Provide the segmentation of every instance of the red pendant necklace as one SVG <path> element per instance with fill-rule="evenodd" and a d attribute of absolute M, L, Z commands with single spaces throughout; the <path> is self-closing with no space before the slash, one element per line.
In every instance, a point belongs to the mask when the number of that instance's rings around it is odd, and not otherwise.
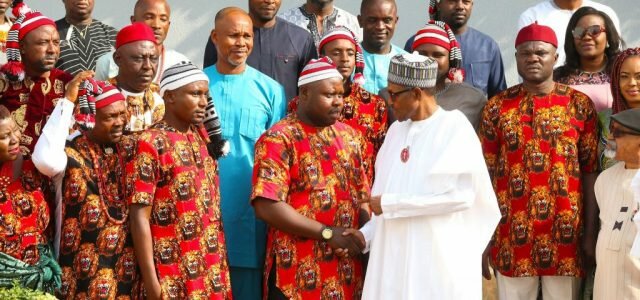
<path fill-rule="evenodd" d="M 404 148 L 403 148 L 400 154 L 400 158 L 403 163 L 405 163 L 409 160 L 410 156 L 409 148 L 411 148 L 408 145 Z"/>

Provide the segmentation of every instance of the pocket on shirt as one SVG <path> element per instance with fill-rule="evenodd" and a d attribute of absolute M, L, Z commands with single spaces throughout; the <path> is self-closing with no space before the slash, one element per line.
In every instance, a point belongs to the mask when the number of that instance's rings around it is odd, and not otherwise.
<path fill-rule="evenodd" d="M 470 73 L 472 85 L 480 89 L 488 85 L 487 79 L 490 68 L 490 64 L 489 60 L 484 62 L 475 62 L 470 64 L 471 70 L 466 70 Z"/>
<path fill-rule="evenodd" d="M 249 107 L 247 108 L 242 108 L 241 113 L 241 118 L 239 131 L 240 135 L 247 137 L 253 140 L 257 140 L 263 132 L 267 129 L 266 125 L 268 121 L 268 116 L 267 112 L 263 109 L 258 107 Z"/>
<path fill-rule="evenodd" d="M 276 60 L 277 64 L 282 65 L 293 65 L 295 66 L 298 60 L 298 56 L 295 54 L 276 54 Z"/>

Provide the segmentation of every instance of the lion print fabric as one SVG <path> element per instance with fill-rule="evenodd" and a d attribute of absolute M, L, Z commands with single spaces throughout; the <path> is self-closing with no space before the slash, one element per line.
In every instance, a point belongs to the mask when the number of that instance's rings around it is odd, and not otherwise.
<path fill-rule="evenodd" d="M 20 179 L 12 182 L 0 192 L 0 252 L 7 254 L 30 265 L 36 264 L 40 259 L 38 246 L 47 244 L 46 230 L 50 219 L 50 211 L 41 189 L 42 183 L 42 178 L 31 161 L 26 159 L 23 163 L 23 173 Z M 10 175 L 14 171 L 12 162 L 6 162 L 2 169 L 7 168 Z M 6 176 L 3 180 L 9 180 Z"/>
<path fill-rule="evenodd" d="M 343 99 L 344 104 L 340 121 L 359 131 L 364 138 L 366 145 L 363 164 L 369 178 L 373 178 L 375 158 L 384 140 L 388 128 L 386 103 L 380 96 L 370 93 L 356 83 L 352 83 L 350 95 Z M 294 113 L 297 109 L 298 96 L 288 103 L 288 113 Z"/>
<path fill-rule="evenodd" d="M 217 164 L 208 154 L 206 145 L 195 127 L 190 133 L 181 133 L 162 121 L 139 135 L 136 159 L 132 161 L 128 167 L 135 192 L 129 199 L 129 203 L 152 206 L 152 213 L 150 221 L 155 265 L 164 299 L 232 299 L 225 241 L 221 219 Z"/>
<path fill-rule="evenodd" d="M 256 145 L 256 154 L 254 171 L 252 199 L 260 197 L 276 201 L 284 201 L 304 216 L 330 226 L 358 228 L 359 222 L 359 207 L 358 202 L 369 194 L 369 183 L 362 163 L 363 151 L 359 133 L 349 126 L 339 122 L 332 126 L 321 128 L 312 127 L 299 121 L 294 114 L 290 114 L 262 135 Z M 302 238 L 271 228 L 268 233 L 265 275 L 265 285 L 272 267 L 276 268 L 276 286 L 290 299 L 360 299 L 363 281 L 362 265 L 358 258 L 337 258 L 328 244 L 323 241 Z"/>
<path fill-rule="evenodd" d="M 116 299 L 123 300 L 131 298 L 134 279 L 137 275 L 135 259 L 129 230 L 128 209 L 124 191 L 120 191 L 117 182 L 119 175 L 115 173 L 122 158 L 125 162 L 133 157 L 134 141 L 125 136 L 120 144 L 121 155 L 117 153 L 116 148 L 104 148 L 97 145 L 84 135 L 80 135 L 67 143 L 65 150 L 68 159 L 62 186 L 63 210 L 59 260 L 62 270 L 62 284 L 57 296 L 62 299 Z M 119 196 L 111 202 L 100 195 L 97 176 L 103 175 L 106 179 L 106 188 L 112 190 L 111 194 Z M 94 169 L 92 156 L 99 156 L 101 170 Z"/>
<path fill-rule="evenodd" d="M 513 277 L 538 276 L 582 276 L 578 243 L 582 228 L 581 220 L 582 204 L 581 173 L 595 172 L 597 168 L 597 116 L 592 102 L 586 95 L 561 84 L 556 84 L 552 92 L 544 96 L 535 96 L 527 93 L 521 85 L 510 88 L 491 99 L 485 107 L 479 131 L 485 157 L 502 214 L 502 218 L 493 237 L 491 248 L 492 265 L 503 275 Z"/>

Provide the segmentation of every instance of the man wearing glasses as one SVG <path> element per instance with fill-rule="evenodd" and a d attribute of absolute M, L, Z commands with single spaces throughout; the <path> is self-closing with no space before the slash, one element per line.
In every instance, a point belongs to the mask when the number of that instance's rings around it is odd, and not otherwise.
<path fill-rule="evenodd" d="M 637 235 L 637 229 L 633 219 L 640 218 L 636 214 L 639 206 L 634 198 L 634 190 L 639 189 L 631 183 L 640 168 L 640 109 L 628 109 L 612 116 L 612 135 L 616 145 L 616 157 L 617 163 L 600 174 L 595 184 L 595 194 L 600 213 L 599 215 L 601 227 L 597 239 L 596 261 L 597 265 L 594 284 L 594 299 L 640 299 L 640 290 L 636 287 L 640 286 L 640 261 L 633 254 L 631 243 Z"/>
<path fill-rule="evenodd" d="M 534 22 L 551 27 L 557 36 L 558 42 L 557 52 L 559 56 L 555 66 L 558 67 L 564 64 L 566 56 L 564 52 L 565 33 L 570 19 L 575 11 L 582 7 L 588 6 L 605 13 L 611 18 L 616 28 L 617 32 L 620 32 L 620 21 L 615 11 L 608 6 L 589 0 L 545 0 L 525 10 L 520 16 L 518 22 L 518 30 Z"/>
<path fill-rule="evenodd" d="M 517 70 L 524 82 L 500 93 L 488 101 L 483 112 L 479 133 L 486 161 L 497 197 L 502 217 L 483 260 L 483 274 L 489 279 L 487 260 L 489 256 L 496 273 L 499 299 L 537 299 L 538 285 L 542 285 L 543 299 L 578 299 L 580 277 L 594 265 L 597 208 L 593 191 L 597 167 L 597 117 L 593 103 L 586 95 L 552 79 L 553 67 L 557 59 L 557 39 L 552 28 L 534 23 L 520 30 L 515 42 Z"/>

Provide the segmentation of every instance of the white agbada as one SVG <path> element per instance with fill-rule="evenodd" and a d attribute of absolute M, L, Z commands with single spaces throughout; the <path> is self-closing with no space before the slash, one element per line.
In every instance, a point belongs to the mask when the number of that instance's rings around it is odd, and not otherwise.
<path fill-rule="evenodd" d="M 362 299 L 482 299 L 481 256 L 493 233 L 501 216 L 482 152 L 480 142 L 472 126 L 463 114 L 457 110 L 449 111 L 439 108 L 432 116 L 424 120 L 399 122 L 392 124 L 377 157 L 372 195 L 382 195 L 382 215 L 375 217 L 361 229 L 371 251 Z M 405 164 L 401 160 L 401 151 L 409 145 L 409 159 Z"/>

